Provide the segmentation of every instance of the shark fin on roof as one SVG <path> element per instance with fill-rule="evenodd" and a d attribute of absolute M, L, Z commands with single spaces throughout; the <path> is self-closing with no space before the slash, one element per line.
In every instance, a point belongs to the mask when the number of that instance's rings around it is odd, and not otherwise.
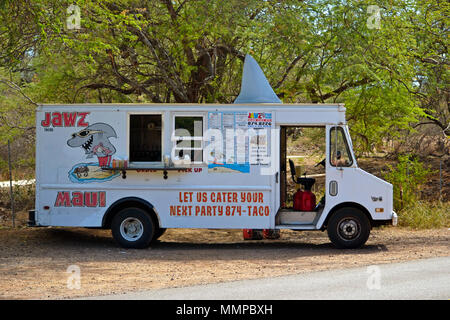
<path fill-rule="evenodd" d="M 241 90 L 239 95 L 234 102 L 235 104 L 258 103 L 283 103 L 277 96 L 270 85 L 264 73 L 254 58 L 248 54 L 247 54 L 245 58 L 241 86 Z"/>

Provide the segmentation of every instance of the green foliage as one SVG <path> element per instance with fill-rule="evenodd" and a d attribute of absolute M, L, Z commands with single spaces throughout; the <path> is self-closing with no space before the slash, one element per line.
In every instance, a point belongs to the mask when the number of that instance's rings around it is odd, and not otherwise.
<path fill-rule="evenodd" d="M 126 0 L 116 1 L 70 0 L 3 0 L 0 7 L 0 80 L 6 79 L 18 85 L 23 94 L 0 82 L 0 141 L 33 136 L 34 106 L 24 95 L 39 103 L 131 102 L 180 103 L 231 103 L 239 93 L 242 64 L 245 53 L 251 53 L 260 64 L 277 94 L 286 103 L 345 103 L 356 152 L 370 151 L 386 137 L 396 137 L 401 130 L 410 128 L 410 124 L 424 117 L 444 130 L 450 116 L 448 110 L 448 26 L 445 20 L 450 8 L 448 2 L 427 0 L 361 0 L 271 1 L 249 0 L 212 1 Z M 73 3 L 80 7 L 81 29 L 71 30 L 67 28 L 67 8 Z M 370 28 L 368 24 L 371 14 L 368 10 L 369 5 L 377 5 L 380 10 L 380 27 Z"/>
<path fill-rule="evenodd" d="M 410 129 L 410 122 L 415 122 L 416 118 L 425 115 L 423 111 L 415 102 L 407 90 L 399 84 L 392 83 L 386 86 L 380 85 L 366 85 L 354 90 L 352 90 L 344 94 L 344 99 L 347 110 L 347 116 L 351 133 L 354 138 L 354 147 L 358 153 L 372 151 L 375 145 L 381 142 L 387 137 L 392 138 L 399 137 L 402 129 Z"/>
<path fill-rule="evenodd" d="M 418 201 L 413 204 L 409 205 L 399 212 L 399 226 L 403 226 L 412 228 L 417 229 L 430 229 L 435 228 L 450 227 L 450 204 L 441 202 L 431 203 Z"/>
<path fill-rule="evenodd" d="M 394 168 L 389 164 L 390 172 L 385 175 L 386 180 L 393 184 L 394 192 L 394 210 L 400 211 L 405 208 L 413 206 L 418 200 L 418 193 L 421 185 L 425 182 L 427 177 L 432 171 L 428 168 L 416 158 L 409 155 L 399 155 L 398 160 L 398 165 Z"/>

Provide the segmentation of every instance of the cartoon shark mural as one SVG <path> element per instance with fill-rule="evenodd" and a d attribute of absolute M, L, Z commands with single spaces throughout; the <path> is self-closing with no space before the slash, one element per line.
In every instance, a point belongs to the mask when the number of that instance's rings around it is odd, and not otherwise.
<path fill-rule="evenodd" d="M 108 166 L 111 161 L 111 156 L 117 151 L 109 140 L 112 137 L 117 138 L 116 132 L 114 130 L 110 125 L 103 123 L 95 123 L 76 133 L 72 134 L 72 138 L 67 141 L 67 144 L 71 147 L 82 147 L 85 151 L 87 158 L 92 158 L 94 154 L 97 156 L 100 166 Z"/>
<path fill-rule="evenodd" d="M 103 123 L 96 123 L 86 127 L 82 130 L 72 134 L 72 137 L 67 141 L 67 145 L 73 148 L 82 148 L 84 151 L 87 159 L 93 158 L 94 155 L 97 156 L 98 163 L 84 163 L 75 165 L 69 173 L 69 178 L 74 182 L 80 182 L 107 181 L 119 175 L 119 173 L 102 170 L 103 167 L 109 167 L 111 164 L 111 156 L 116 153 L 116 149 L 109 139 L 112 138 L 117 138 L 116 132 L 110 125 Z"/>

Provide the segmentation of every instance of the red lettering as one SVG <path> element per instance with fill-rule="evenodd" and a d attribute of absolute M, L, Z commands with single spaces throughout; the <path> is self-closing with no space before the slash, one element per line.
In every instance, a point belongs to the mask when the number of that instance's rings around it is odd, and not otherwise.
<path fill-rule="evenodd" d="M 52 115 L 52 123 L 53 127 L 61 127 L 62 125 L 62 116 L 60 112 L 54 112 Z"/>
<path fill-rule="evenodd" d="M 85 198 L 85 206 L 90 207 L 96 207 L 98 203 L 98 193 L 96 192 L 86 192 L 84 196 Z"/>
<path fill-rule="evenodd" d="M 99 192 L 100 199 L 99 202 L 99 206 L 101 207 L 105 207 L 106 205 L 106 194 L 103 190 L 102 192 Z"/>
<path fill-rule="evenodd" d="M 71 127 L 75 126 L 76 118 L 77 118 L 77 114 L 76 112 L 70 113 L 65 112 L 63 113 L 64 119 L 64 126 L 67 127 Z"/>
<path fill-rule="evenodd" d="M 66 112 L 55 112 L 51 113 L 46 111 L 44 120 L 41 121 L 41 125 L 44 127 L 48 127 L 51 125 L 54 127 L 74 127 L 78 116 L 79 118 L 77 125 L 78 126 L 84 127 L 89 125 L 89 123 L 85 121 L 86 116 L 91 112 L 70 112 L 72 113 Z"/>
<path fill-rule="evenodd" d="M 97 207 L 95 206 L 106 207 L 106 192 L 102 191 L 98 192 L 84 192 L 76 191 L 71 194 L 68 192 L 64 192 L 60 191 L 57 195 L 54 206 L 57 207 L 63 206 L 66 207 L 85 207 L 83 206 L 92 207 Z"/>
<path fill-rule="evenodd" d="M 203 192 L 198 192 L 196 195 L 197 202 L 207 202 L 207 193 Z M 211 196 L 212 198 L 212 193 Z"/>
<path fill-rule="evenodd" d="M 45 115 L 45 119 L 41 121 L 41 125 L 44 127 L 49 127 L 50 125 L 51 120 L 51 116 L 49 112 L 46 112 Z"/>
<path fill-rule="evenodd" d="M 80 207 L 84 206 L 83 199 L 84 199 L 83 194 L 82 192 L 73 192 L 72 195 L 72 205 L 78 207 Z"/>
<path fill-rule="evenodd" d="M 264 215 L 264 207 L 259 207 L 258 210 L 259 215 L 262 216 Z"/>
<path fill-rule="evenodd" d="M 85 120 L 86 116 L 91 112 L 79 112 L 77 113 L 80 118 L 77 125 L 80 126 L 85 127 L 89 125 L 89 123 L 85 122 Z"/>
<path fill-rule="evenodd" d="M 180 192 L 179 195 L 179 201 L 182 202 L 192 202 L 192 196 L 193 192 L 183 192 L 185 193 Z"/>
<path fill-rule="evenodd" d="M 55 203 L 55 207 L 61 207 L 59 206 L 70 207 L 71 205 L 71 204 L 69 192 L 58 192 L 58 194 Z"/>

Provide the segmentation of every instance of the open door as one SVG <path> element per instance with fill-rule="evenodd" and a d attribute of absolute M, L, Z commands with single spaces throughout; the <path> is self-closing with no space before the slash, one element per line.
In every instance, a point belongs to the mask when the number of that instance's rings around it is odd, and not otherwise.
<path fill-rule="evenodd" d="M 289 126 L 280 126 L 280 165 L 280 209 L 275 220 L 276 226 L 289 225 L 308 225 L 312 226 L 323 209 L 324 202 L 322 199 L 325 193 L 325 154 L 326 142 L 325 127 Z M 316 199 L 314 209 L 306 211 L 302 211 L 294 208 L 294 196 L 299 188 L 301 191 L 310 188 Z"/>

